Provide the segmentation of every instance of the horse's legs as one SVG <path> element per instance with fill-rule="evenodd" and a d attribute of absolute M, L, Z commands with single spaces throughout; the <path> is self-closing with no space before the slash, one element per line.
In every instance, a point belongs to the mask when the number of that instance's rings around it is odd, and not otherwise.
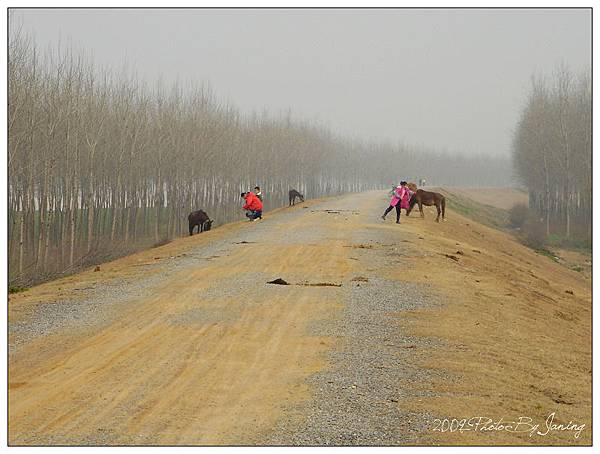
<path fill-rule="evenodd" d="M 442 220 L 446 221 L 445 220 L 445 198 L 442 198 L 441 202 L 442 214 Z"/>
<path fill-rule="evenodd" d="M 424 218 L 424 214 L 422 201 L 418 201 L 419 208 L 420 214 L 421 217 Z"/>
<path fill-rule="evenodd" d="M 440 203 L 438 202 L 436 203 L 437 215 L 436 222 L 440 223 L 439 222 L 439 220 L 441 212 Z"/>

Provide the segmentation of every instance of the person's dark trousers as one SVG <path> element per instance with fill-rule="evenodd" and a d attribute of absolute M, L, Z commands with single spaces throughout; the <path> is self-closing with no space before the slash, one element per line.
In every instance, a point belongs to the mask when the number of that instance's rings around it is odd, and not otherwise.
<path fill-rule="evenodd" d="M 262 216 L 262 211 L 248 211 L 246 214 L 246 216 L 250 219 L 254 219 L 261 218 Z"/>
<path fill-rule="evenodd" d="M 396 212 L 397 221 L 395 222 L 399 222 L 401 213 L 401 205 L 399 201 L 395 206 Z M 395 207 L 391 205 L 390 205 L 385 211 L 383 215 L 384 217 Z"/>

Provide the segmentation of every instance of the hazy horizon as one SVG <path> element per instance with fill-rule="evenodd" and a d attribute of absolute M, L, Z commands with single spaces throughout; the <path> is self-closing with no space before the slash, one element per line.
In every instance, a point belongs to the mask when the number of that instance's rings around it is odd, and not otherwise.
<path fill-rule="evenodd" d="M 290 110 L 294 118 L 317 120 L 336 133 L 366 139 L 407 143 L 444 151 L 508 156 L 515 126 L 526 100 L 532 74 L 551 75 L 557 64 L 564 63 L 577 73 L 591 68 L 591 9 L 581 9 L 242 9 L 14 9 L 13 20 L 22 20 L 25 31 L 32 32 L 40 48 L 71 40 L 74 48 L 93 53 L 95 63 L 119 69 L 124 62 L 136 69 L 139 77 L 152 84 L 160 77 L 167 83 L 177 80 L 209 83 L 219 100 L 228 101 L 245 113 L 266 109 L 273 114 Z"/>

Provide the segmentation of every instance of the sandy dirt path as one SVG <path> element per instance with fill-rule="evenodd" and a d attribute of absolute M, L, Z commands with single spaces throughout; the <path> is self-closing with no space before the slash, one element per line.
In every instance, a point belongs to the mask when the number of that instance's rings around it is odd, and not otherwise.
<path fill-rule="evenodd" d="M 373 194 L 356 196 L 312 202 L 267 215 L 262 222 L 234 224 L 103 265 L 100 272 L 91 271 L 36 287 L 23 294 L 10 297 L 9 442 L 13 444 L 244 444 L 261 443 L 285 409 L 310 398 L 312 391 L 305 380 L 326 366 L 326 353 L 337 341 L 336 336 L 322 336 L 309 332 L 309 323 L 336 318 L 344 301 L 339 287 L 305 284 L 348 284 L 361 267 L 357 259 L 350 260 L 354 233 L 368 220 L 359 215 L 361 206 L 372 206 Z M 278 277 L 300 285 L 280 286 L 265 283 Z"/>
<path fill-rule="evenodd" d="M 429 208 L 424 221 L 413 215 L 400 225 L 378 218 L 389 200 L 383 191 L 315 201 L 269 213 L 262 222 L 239 222 L 102 265 L 100 272 L 88 271 L 9 296 L 9 444 L 14 445 L 238 445 L 557 444 L 589 444 L 591 437 L 591 280 L 518 244 L 510 235 L 483 226 L 448 209 L 448 221 L 437 225 Z M 587 425 L 577 440 L 569 430 L 536 437 L 502 431 L 435 432 L 436 419 L 487 416 L 491 418 L 529 416 L 541 422 L 553 410 L 558 422 L 579 421 Z M 283 286 L 265 284 L 279 276 L 294 285 Z"/>

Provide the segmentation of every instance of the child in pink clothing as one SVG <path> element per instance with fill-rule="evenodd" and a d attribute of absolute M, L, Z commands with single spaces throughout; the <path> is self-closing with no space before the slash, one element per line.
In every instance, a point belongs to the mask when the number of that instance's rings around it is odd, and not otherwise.
<path fill-rule="evenodd" d="M 408 210 L 410 206 L 410 200 L 413 195 L 414 194 L 412 190 L 407 186 L 402 199 L 401 200 L 400 204 L 402 209 Z"/>

